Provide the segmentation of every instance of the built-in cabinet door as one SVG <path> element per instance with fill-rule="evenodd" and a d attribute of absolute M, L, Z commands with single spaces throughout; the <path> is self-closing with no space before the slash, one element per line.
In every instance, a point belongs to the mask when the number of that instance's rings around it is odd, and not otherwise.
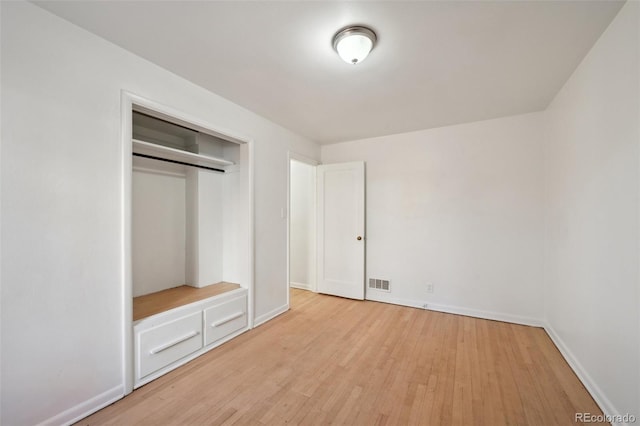
<path fill-rule="evenodd" d="M 317 167 L 317 256 L 318 260 L 317 283 L 319 292 L 360 300 L 364 299 L 365 279 L 365 166 L 363 161 L 346 163 L 322 165 Z"/>

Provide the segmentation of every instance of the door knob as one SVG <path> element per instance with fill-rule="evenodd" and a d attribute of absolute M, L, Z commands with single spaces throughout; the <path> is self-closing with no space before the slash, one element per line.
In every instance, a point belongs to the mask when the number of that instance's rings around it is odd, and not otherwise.
<path fill-rule="evenodd" d="M 357 236 L 357 240 L 359 241 L 363 239 L 362 238 L 361 236 Z"/>

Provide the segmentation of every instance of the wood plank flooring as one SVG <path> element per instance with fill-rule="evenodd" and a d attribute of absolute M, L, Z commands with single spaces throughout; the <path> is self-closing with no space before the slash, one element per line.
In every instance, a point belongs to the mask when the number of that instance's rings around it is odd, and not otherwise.
<path fill-rule="evenodd" d="M 80 425 L 232 425 L 333 424 L 356 425 L 575 425 L 574 416 L 576 412 L 602 413 L 542 329 L 373 302 L 359 302 L 293 289 L 290 311 L 137 390 L 122 400 L 81 421 Z"/>

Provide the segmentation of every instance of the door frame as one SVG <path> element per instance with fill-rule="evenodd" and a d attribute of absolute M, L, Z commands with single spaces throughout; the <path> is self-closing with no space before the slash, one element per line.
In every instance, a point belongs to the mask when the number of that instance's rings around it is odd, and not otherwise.
<path fill-rule="evenodd" d="M 255 304 L 254 295 L 255 268 L 254 255 L 255 248 L 254 223 L 255 210 L 254 179 L 254 141 L 250 138 L 211 123 L 202 120 L 166 105 L 143 97 L 126 90 L 121 90 L 121 139 L 120 143 L 121 185 L 121 207 L 120 211 L 121 227 L 121 266 L 120 270 L 121 278 L 122 340 L 122 373 L 125 396 L 133 391 L 134 375 L 133 323 L 132 314 L 133 309 L 132 254 L 132 144 L 132 113 L 134 109 L 151 111 L 154 116 L 162 118 L 163 115 L 175 122 L 182 122 L 186 125 L 247 147 L 245 152 L 247 167 L 246 184 L 247 194 L 245 218 L 248 227 L 247 238 L 246 269 L 244 273 L 247 281 L 248 300 L 247 304 L 248 330 L 254 327 Z"/>
<path fill-rule="evenodd" d="M 311 158 L 292 151 L 287 151 L 287 199 L 286 222 L 286 296 L 287 309 L 290 307 L 290 260 L 291 254 L 290 250 L 291 226 L 291 162 L 293 160 L 309 165 L 313 168 L 313 190 L 312 199 L 315 207 L 316 199 L 316 174 L 315 167 L 322 163 Z M 310 290 L 317 293 L 316 266 L 317 259 L 316 254 L 316 246 L 315 241 L 316 235 L 316 209 L 314 208 L 311 213 L 311 226 L 313 230 L 313 244 L 309 244 L 312 249 L 310 256 L 313 259 L 311 271 L 309 271 L 310 281 Z"/>

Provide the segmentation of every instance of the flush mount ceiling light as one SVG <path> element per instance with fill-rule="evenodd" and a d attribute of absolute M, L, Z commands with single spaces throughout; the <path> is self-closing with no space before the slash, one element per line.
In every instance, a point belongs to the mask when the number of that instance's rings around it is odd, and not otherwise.
<path fill-rule="evenodd" d="M 368 55 L 375 45 L 377 38 L 376 34 L 371 29 L 361 26 L 351 26 L 340 31 L 334 36 L 333 43 L 333 47 L 342 59 L 346 62 L 354 65 L 364 60 Z"/>

